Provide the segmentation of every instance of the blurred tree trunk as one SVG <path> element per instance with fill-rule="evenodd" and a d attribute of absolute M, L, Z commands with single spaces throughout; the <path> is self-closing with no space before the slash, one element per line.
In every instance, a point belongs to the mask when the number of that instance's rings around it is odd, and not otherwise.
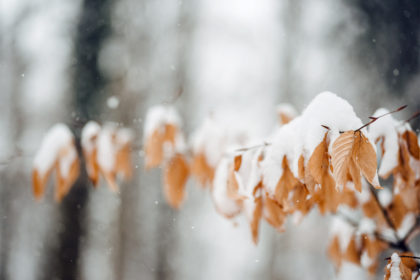
<path fill-rule="evenodd" d="M 73 83 L 75 96 L 73 110 L 69 112 L 74 116 L 71 127 L 75 133 L 78 144 L 83 125 L 90 119 L 99 118 L 102 91 L 106 83 L 106 79 L 102 74 L 98 66 L 98 56 L 104 41 L 108 35 L 109 28 L 110 8 L 113 0 L 84 0 L 81 8 L 80 17 L 76 32 L 74 56 L 74 78 Z M 78 264 L 87 226 L 84 219 L 86 204 L 88 200 L 90 183 L 82 162 L 81 174 L 73 188 L 63 201 L 60 207 L 61 217 L 61 224 L 57 230 L 58 236 L 58 245 L 51 253 L 45 269 L 47 279 L 78 279 Z"/>
<path fill-rule="evenodd" d="M 0 279 L 9 279 L 9 275 L 7 275 L 7 267 L 10 255 L 11 242 L 15 223 L 12 206 L 13 202 L 11 198 L 16 197 L 21 190 L 11 187 L 17 182 L 16 178 L 23 178 L 22 169 L 16 167 L 16 160 L 20 159 L 22 152 L 17 145 L 21 137 L 22 132 L 24 128 L 23 113 L 20 106 L 21 96 L 21 73 L 24 73 L 25 66 L 16 47 L 16 30 L 24 18 L 21 16 L 16 21 L 11 31 L 9 32 L 10 36 L 4 36 L 5 40 L 3 45 L 4 51 L 4 60 L 0 57 L 0 61 L 5 61 L 6 67 L 9 71 L 8 75 L 10 79 L 7 82 L 9 86 L 5 85 L 6 93 L 8 88 L 10 93 L 6 100 L 1 101 L 11 104 L 8 110 L 8 117 L 11 130 L 7 134 L 9 139 L 8 144 L 9 152 L 2 155 L 0 166 L 2 169 L 0 172 L 1 181 L 0 196 L 0 217 L 1 221 L 0 226 Z"/>

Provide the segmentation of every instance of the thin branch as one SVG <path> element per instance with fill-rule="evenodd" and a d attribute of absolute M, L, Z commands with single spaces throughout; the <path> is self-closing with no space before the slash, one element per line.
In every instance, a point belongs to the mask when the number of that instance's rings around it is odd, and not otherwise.
<path fill-rule="evenodd" d="M 405 105 L 398 108 L 397 109 L 390 112 L 384 114 L 377 117 L 369 117 L 370 121 L 367 123 L 363 125 L 359 128 L 355 130 L 355 132 L 359 131 L 364 128 L 368 126 L 380 118 L 381 118 L 387 115 L 398 112 L 406 108 L 408 106 L 406 105 Z"/>
<path fill-rule="evenodd" d="M 235 152 L 243 152 L 258 148 L 263 147 L 270 146 L 271 144 L 272 143 L 264 142 L 263 144 L 251 146 L 249 147 L 240 148 L 235 150 Z"/>
<path fill-rule="evenodd" d="M 420 116 L 420 111 L 417 111 L 417 112 L 410 117 L 410 118 L 405 121 L 406 123 L 407 121 L 407 123 L 416 118 Z"/>

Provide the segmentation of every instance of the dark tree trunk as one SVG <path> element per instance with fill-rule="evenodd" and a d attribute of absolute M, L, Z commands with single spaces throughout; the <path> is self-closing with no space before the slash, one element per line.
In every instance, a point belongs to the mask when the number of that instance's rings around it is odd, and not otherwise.
<path fill-rule="evenodd" d="M 112 0 L 84 0 L 76 32 L 73 70 L 74 74 L 73 79 L 74 93 L 72 119 L 72 128 L 79 143 L 82 126 L 89 120 L 100 118 L 103 91 L 106 81 L 98 66 L 98 56 L 104 41 L 109 34 L 110 26 L 110 8 Z M 50 256 L 50 261 L 46 264 L 47 279 L 78 279 L 78 263 L 85 236 L 85 216 L 90 184 L 87 178 L 83 162 L 82 165 L 81 174 L 74 187 L 64 199 L 60 207 L 61 223 L 57 229 L 58 239 L 58 244 Z"/>

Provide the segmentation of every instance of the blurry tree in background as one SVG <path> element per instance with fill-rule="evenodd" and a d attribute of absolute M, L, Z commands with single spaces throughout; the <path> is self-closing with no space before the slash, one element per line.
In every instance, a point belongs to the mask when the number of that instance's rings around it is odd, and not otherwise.
<path fill-rule="evenodd" d="M 413 1 L 372 1 L 248 0 L 201 0 L 197 1 L 105 0 L 16 0 L 0 2 L 0 130 L 0 279 L 7 279 L 230 279 L 270 278 L 275 279 L 332 279 L 335 272 L 325 256 L 327 224 L 315 211 L 299 226 L 290 225 L 287 233 L 279 234 L 264 225 L 260 244 L 256 248 L 251 242 L 246 223 L 239 221 L 236 227 L 214 212 L 211 198 L 193 182 L 188 183 L 189 195 L 182 211 L 174 212 L 163 202 L 159 171 L 144 171 L 142 148 L 144 110 L 154 104 L 173 103 L 186 121 L 184 129 L 190 133 L 207 116 L 229 116 L 224 122 L 242 125 L 256 135 L 268 135 L 272 129 L 276 103 L 291 102 L 300 110 L 318 93 L 326 89 L 338 93 L 355 106 L 358 115 L 368 117 L 375 108 L 409 104 L 406 116 L 420 109 L 419 36 L 419 6 Z M 136 135 L 133 153 L 135 178 L 122 186 L 120 194 L 111 193 L 102 181 L 95 190 L 83 175 L 61 205 L 52 201 L 52 181 L 42 202 L 35 202 L 30 191 L 30 173 L 33 157 L 46 130 L 57 122 L 68 123 L 78 138 L 83 124 L 92 119 L 101 122 L 112 121 L 132 128 Z"/>

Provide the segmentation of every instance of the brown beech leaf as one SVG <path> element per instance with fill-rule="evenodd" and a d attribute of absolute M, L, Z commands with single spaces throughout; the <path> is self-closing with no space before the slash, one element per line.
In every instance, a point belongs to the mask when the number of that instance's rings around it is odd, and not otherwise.
<path fill-rule="evenodd" d="M 335 182 L 333 178 L 330 174 L 330 169 L 327 138 L 327 133 L 325 133 L 323 140 L 315 149 L 310 158 L 308 162 L 308 169 L 311 176 L 305 176 L 305 183 L 312 177 L 316 184 L 320 185 L 321 187 L 316 189 L 316 191 L 314 187 L 308 187 L 309 191 L 313 194 L 313 199 L 318 205 L 319 209 L 322 214 L 329 212 L 335 212 L 338 206 L 338 195 L 337 191 L 335 187 Z"/>
<path fill-rule="evenodd" d="M 402 136 L 404 140 L 405 140 L 407 144 L 408 150 L 413 157 L 418 160 L 420 159 L 420 150 L 417 136 L 413 131 L 409 130 L 406 130 Z"/>
<path fill-rule="evenodd" d="M 33 191 L 34 197 L 38 200 L 44 195 L 47 182 L 52 171 L 51 167 L 48 171 L 41 175 L 38 169 L 34 168 L 32 172 L 32 179 Z"/>
<path fill-rule="evenodd" d="M 392 202 L 388 207 L 388 212 L 391 220 L 394 226 L 398 229 L 401 225 L 405 217 L 409 212 L 406 205 L 405 204 L 401 195 L 402 194 L 395 194 Z"/>
<path fill-rule="evenodd" d="M 360 169 L 363 175 L 367 180 L 371 184 L 378 189 L 383 188 L 379 184 L 377 177 L 377 160 L 376 153 L 374 147 L 370 141 L 365 137 L 361 131 L 356 131 L 355 142 L 353 150 L 353 159 L 354 161 Z"/>
<path fill-rule="evenodd" d="M 343 259 L 350 262 L 357 264 L 360 264 L 360 255 L 356 242 L 355 237 L 352 237 L 343 255 Z"/>
<path fill-rule="evenodd" d="M 276 229 L 281 232 L 284 231 L 283 225 L 284 225 L 286 218 L 286 214 L 282 206 L 277 201 L 270 198 L 266 192 L 264 192 L 263 197 L 263 215 L 266 221 Z"/>
<path fill-rule="evenodd" d="M 56 182 L 55 195 L 55 199 L 57 202 L 61 202 L 64 196 L 67 195 L 77 178 L 78 178 L 79 174 L 80 167 L 78 158 L 76 157 L 73 162 L 72 162 L 68 171 L 68 174 L 65 175 L 61 173 L 61 171 L 60 160 L 57 161 L 56 166 Z"/>
<path fill-rule="evenodd" d="M 292 194 L 290 198 L 293 204 L 293 211 L 296 210 L 300 211 L 303 215 L 307 214 L 310 210 L 312 208 L 313 202 L 311 199 L 307 199 L 309 195 L 309 191 L 307 189 L 305 185 L 299 182 L 295 187 L 292 192 Z"/>
<path fill-rule="evenodd" d="M 209 165 L 205 156 L 202 152 L 193 156 L 191 166 L 191 174 L 195 176 L 200 184 L 204 187 L 208 185 L 213 181 L 215 170 Z"/>
<path fill-rule="evenodd" d="M 338 268 L 341 266 L 342 260 L 342 254 L 341 252 L 339 239 L 337 235 L 335 236 L 334 236 L 328 247 L 328 255 L 334 264 L 334 266 Z"/>
<path fill-rule="evenodd" d="M 255 202 L 255 207 L 250 225 L 254 244 L 257 244 L 258 242 L 259 229 L 259 225 L 262 214 L 262 209 L 263 205 L 262 202 L 262 198 L 261 196 L 256 198 L 255 199 L 254 204 Z"/>
<path fill-rule="evenodd" d="M 386 242 L 379 240 L 378 240 L 373 237 L 368 235 L 369 234 L 362 234 L 360 241 L 361 241 L 362 245 L 362 255 L 364 252 L 371 261 L 372 259 L 372 263 L 367 267 L 369 272 L 371 275 L 375 274 L 378 266 L 378 258 L 381 253 L 389 247 L 389 246 Z"/>
<path fill-rule="evenodd" d="M 176 135 L 178 130 L 177 127 L 172 124 L 166 124 L 160 128 L 155 130 L 146 140 L 145 147 L 145 159 L 146 163 L 145 164 L 147 169 L 152 168 L 158 167 L 162 163 L 164 154 L 163 155 L 164 149 L 164 144 L 169 143 L 174 147 Z"/>
<path fill-rule="evenodd" d="M 332 146 L 331 158 L 333 167 L 333 175 L 335 180 L 338 185 L 344 186 L 348 179 L 349 166 L 351 162 L 352 158 L 352 153 L 354 142 L 355 135 L 353 131 L 348 131 L 341 134 L 335 141 Z"/>
<path fill-rule="evenodd" d="M 169 160 L 165 167 L 164 178 L 164 193 L 167 201 L 172 207 L 177 208 L 181 205 L 184 199 L 185 195 L 185 185 L 187 181 L 189 174 L 189 168 L 188 164 L 184 158 L 182 154 L 177 154 Z"/>
<path fill-rule="evenodd" d="M 295 178 L 288 165 L 287 159 L 285 155 L 283 158 L 282 164 L 283 172 L 277 184 L 275 191 L 275 197 L 277 201 L 281 204 L 287 204 L 288 193 L 296 186 L 299 182 L 297 178 Z"/>
<path fill-rule="evenodd" d="M 333 167 L 333 175 L 338 185 L 344 186 L 349 179 L 354 182 L 355 188 L 361 192 L 360 171 L 366 179 L 376 188 L 381 188 L 377 179 L 377 169 L 376 154 L 373 146 L 367 138 L 363 134 L 361 131 L 354 131 L 350 130 L 343 133 L 336 139 L 332 146 L 331 159 Z"/>
<path fill-rule="evenodd" d="M 406 143 L 402 138 L 400 134 L 399 136 L 401 137 L 399 143 L 399 152 L 398 165 L 395 169 L 394 171 L 394 175 L 395 177 L 399 177 L 403 180 L 406 185 L 411 185 L 414 183 L 415 177 L 415 173 L 411 165 L 410 160 L 410 154 Z"/>
<path fill-rule="evenodd" d="M 96 146 L 91 152 L 83 151 L 87 173 L 89 178 L 95 187 L 97 186 L 99 180 L 99 176 L 100 170 L 97 160 L 97 151 Z"/>
<path fill-rule="evenodd" d="M 131 151 L 131 147 L 130 143 L 126 143 L 119 149 L 116 155 L 116 160 L 115 167 L 116 173 L 122 174 L 125 180 L 132 178 L 132 172 Z"/>

